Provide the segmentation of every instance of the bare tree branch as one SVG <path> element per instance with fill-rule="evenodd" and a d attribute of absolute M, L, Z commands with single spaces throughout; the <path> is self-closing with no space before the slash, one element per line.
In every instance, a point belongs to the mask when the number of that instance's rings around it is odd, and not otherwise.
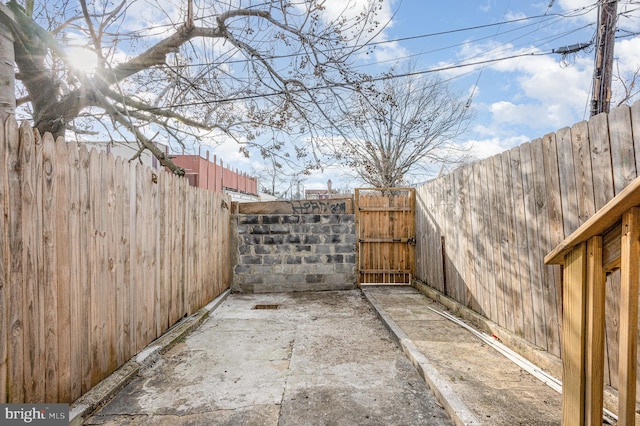
<path fill-rule="evenodd" d="M 369 78 L 353 70 L 351 54 L 361 49 L 376 22 L 375 15 L 380 7 L 378 0 L 371 0 L 354 14 L 347 16 L 357 3 L 345 0 L 345 16 L 329 17 L 321 0 L 293 0 L 241 1 L 207 0 L 197 6 L 190 1 L 180 15 L 169 3 L 157 7 L 135 0 L 121 1 L 113 6 L 84 0 L 70 0 L 61 10 L 54 10 L 51 2 L 36 0 L 33 16 L 47 16 L 48 20 L 37 22 L 25 15 L 13 0 L 16 18 L 9 17 L 0 4 L 0 18 L 14 32 L 18 79 L 27 96 L 21 96 L 23 113 L 30 113 L 35 127 L 42 132 L 51 132 L 55 137 L 63 136 L 78 117 L 86 120 L 95 115 L 95 124 L 101 126 L 100 113 L 116 114 L 113 121 L 127 130 L 148 149 L 152 150 L 146 131 L 157 135 L 166 143 L 184 143 L 185 137 L 197 141 L 205 131 L 246 143 L 257 144 L 261 134 L 268 128 L 295 138 L 294 133 L 318 136 L 335 126 L 332 112 L 348 91 L 361 91 Z M 75 67 L 66 51 L 72 39 L 97 55 L 98 68 L 86 74 Z M 167 28 L 126 28 L 129 16 L 139 4 L 147 11 L 161 13 Z M 307 147 L 314 153 L 319 148 L 312 143 Z"/>

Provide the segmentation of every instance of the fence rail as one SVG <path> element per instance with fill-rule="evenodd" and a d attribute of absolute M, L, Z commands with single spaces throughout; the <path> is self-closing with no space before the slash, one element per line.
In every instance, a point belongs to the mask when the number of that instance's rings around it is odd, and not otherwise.
<path fill-rule="evenodd" d="M 230 200 L 226 195 L 191 187 L 185 179 L 137 165 L 60 139 L 55 142 L 49 133 L 42 138 L 25 123 L 19 127 L 11 118 L 0 132 L 0 356 L 0 402 L 71 402 L 83 394 L 183 317 L 196 311 L 222 292 L 230 283 L 229 238 Z"/>
<path fill-rule="evenodd" d="M 429 182 L 417 190 L 417 242 L 416 277 L 420 280 L 556 356 L 561 356 L 562 287 L 560 266 L 544 265 L 544 256 L 636 178 L 640 169 L 640 102 L 630 107 L 624 106 L 532 141 Z M 607 278 L 607 303 L 605 384 L 617 387 L 617 322 L 620 274 L 615 272 Z"/>

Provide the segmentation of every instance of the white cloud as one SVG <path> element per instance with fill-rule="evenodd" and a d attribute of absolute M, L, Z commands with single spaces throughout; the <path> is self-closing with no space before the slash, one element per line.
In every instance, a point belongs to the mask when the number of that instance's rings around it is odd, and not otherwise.
<path fill-rule="evenodd" d="M 495 137 L 484 139 L 473 139 L 468 141 L 464 144 L 464 148 L 468 150 L 471 157 L 478 160 L 490 157 L 508 150 L 515 146 L 520 145 L 530 140 L 528 137 L 521 135 L 507 138 Z"/>
<path fill-rule="evenodd" d="M 561 12 L 568 12 L 577 11 L 571 15 L 576 16 L 579 21 L 586 22 L 596 22 L 597 18 L 597 11 L 596 2 L 592 0 L 560 0 L 556 3 Z"/>

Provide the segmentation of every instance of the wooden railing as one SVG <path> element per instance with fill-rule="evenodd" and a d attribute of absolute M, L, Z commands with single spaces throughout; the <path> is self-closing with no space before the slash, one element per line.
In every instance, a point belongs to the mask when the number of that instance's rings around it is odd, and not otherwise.
<path fill-rule="evenodd" d="M 588 220 L 545 257 L 545 263 L 564 265 L 563 286 L 563 425 L 602 425 L 603 399 L 605 312 L 605 294 L 606 274 L 620 268 L 619 330 L 618 405 L 618 425 L 635 425 L 638 324 L 638 286 L 640 262 L 640 177 L 634 181 Z"/>

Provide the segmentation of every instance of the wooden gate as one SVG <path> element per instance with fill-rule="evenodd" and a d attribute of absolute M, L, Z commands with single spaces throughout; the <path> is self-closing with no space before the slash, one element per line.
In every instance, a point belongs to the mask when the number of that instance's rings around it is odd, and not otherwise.
<path fill-rule="evenodd" d="M 361 188 L 355 190 L 355 202 L 357 245 L 357 258 L 359 273 L 358 285 L 365 284 L 410 284 L 414 272 L 415 250 L 415 188 L 383 188 L 377 189 Z"/>

